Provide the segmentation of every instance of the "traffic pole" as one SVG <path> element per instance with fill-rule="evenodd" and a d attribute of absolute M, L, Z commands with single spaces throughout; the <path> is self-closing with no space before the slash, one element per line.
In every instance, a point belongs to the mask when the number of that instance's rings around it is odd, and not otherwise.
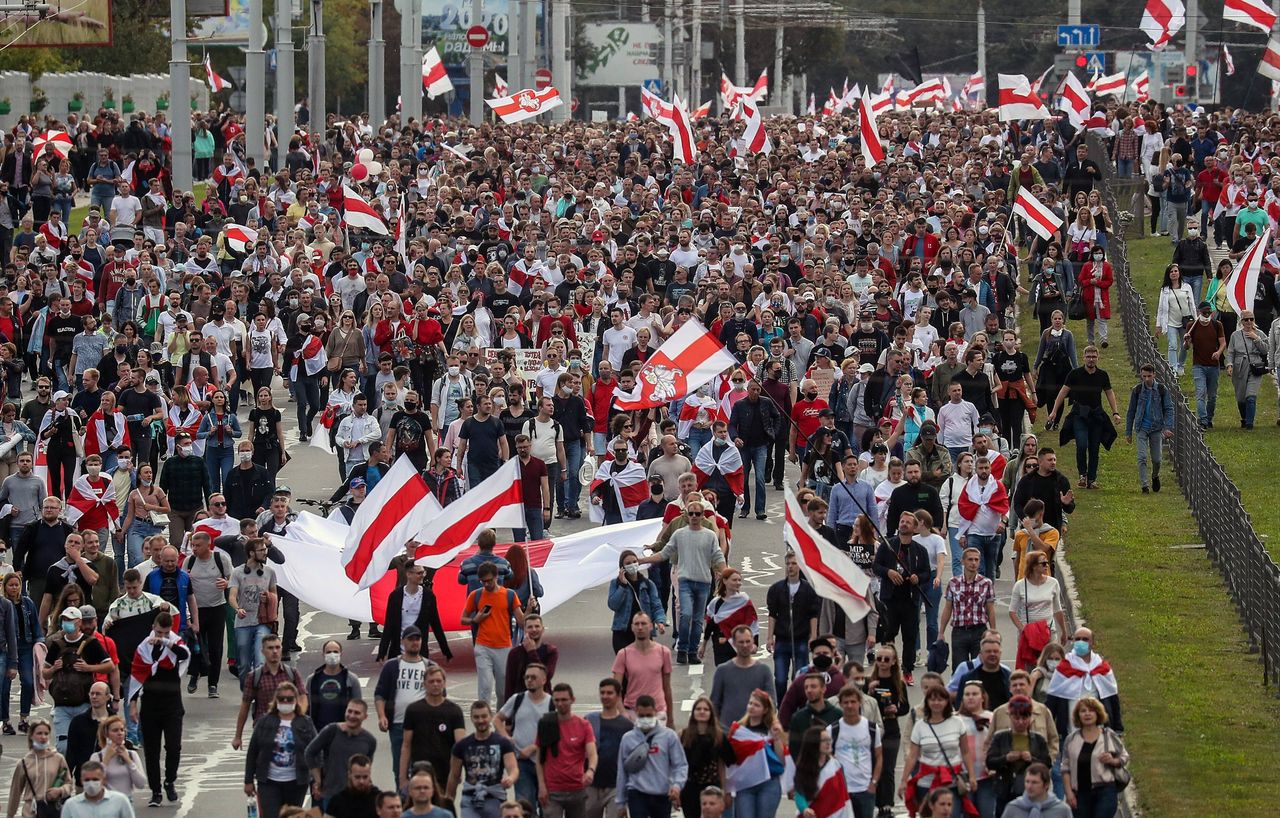
<path fill-rule="evenodd" d="M 264 47 L 263 16 L 263 0 L 249 0 L 249 45 L 246 55 L 246 97 L 245 148 L 247 157 L 253 159 L 260 172 L 265 167 L 265 126 L 266 58 Z"/>
<path fill-rule="evenodd" d="M 171 158 L 173 187 L 185 191 L 191 191 L 193 183 L 193 166 L 191 112 L 189 104 L 189 67 L 186 34 L 186 0 L 170 0 L 171 30 L 170 91 L 171 137 L 172 149 Z"/>
<path fill-rule="evenodd" d="M 312 136 L 312 149 L 316 150 L 324 139 L 326 120 L 325 50 L 326 42 L 323 25 L 323 0 L 311 0 L 311 26 L 308 37 L 308 90 L 310 117 L 307 130 Z"/>
<path fill-rule="evenodd" d="M 477 126 L 483 122 L 485 84 L 484 57 L 483 46 L 478 48 L 472 45 L 468 61 L 469 65 L 468 69 L 470 84 L 470 119 L 472 124 Z M 483 18 L 483 0 L 472 0 L 472 15 L 473 25 L 479 25 Z"/>
<path fill-rule="evenodd" d="M 383 9 L 382 0 L 370 0 L 370 36 L 368 48 L 368 67 L 367 108 L 371 126 L 379 129 L 386 118 L 385 111 L 386 98 L 385 87 L 385 45 L 383 37 Z"/>
<path fill-rule="evenodd" d="M 400 78 L 401 116 L 401 127 L 405 125 L 412 119 L 420 122 L 422 115 L 422 58 L 420 53 L 422 25 L 421 0 L 403 0 L 403 11 L 401 19 Z"/>
<path fill-rule="evenodd" d="M 295 95 L 294 48 L 291 24 L 291 3 L 286 0 L 276 0 L 275 21 L 276 26 L 275 41 L 277 57 L 276 86 L 276 127 L 277 131 L 276 164 L 277 169 L 283 166 L 289 143 L 294 135 L 294 107 Z"/>

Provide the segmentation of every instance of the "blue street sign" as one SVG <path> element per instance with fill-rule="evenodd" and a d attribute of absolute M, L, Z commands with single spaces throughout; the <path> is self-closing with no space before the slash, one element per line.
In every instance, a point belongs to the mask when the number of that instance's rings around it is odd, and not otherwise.
<path fill-rule="evenodd" d="M 651 93 L 658 95 L 662 95 L 662 88 L 663 84 L 661 79 L 647 79 L 642 82 L 642 86 Z"/>
<path fill-rule="evenodd" d="M 1100 26 L 1096 24 L 1085 24 L 1081 25 L 1057 25 L 1057 42 L 1060 47 L 1097 47 L 1100 43 Z"/>
<path fill-rule="evenodd" d="M 1106 56 L 1105 52 L 1083 52 L 1086 59 L 1085 72 L 1090 75 L 1102 74 L 1106 73 Z"/>

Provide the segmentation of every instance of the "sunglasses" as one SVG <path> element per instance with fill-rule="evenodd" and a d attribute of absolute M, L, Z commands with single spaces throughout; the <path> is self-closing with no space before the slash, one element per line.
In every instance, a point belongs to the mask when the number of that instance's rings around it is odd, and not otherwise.
<path fill-rule="evenodd" d="M 277 702 L 281 704 L 295 703 L 295 697 L 282 697 L 277 697 Z"/>
<path fill-rule="evenodd" d="M 689 517 L 703 517 L 705 513 L 701 512 L 688 512 L 687 515 Z"/>
<path fill-rule="evenodd" d="M 882 663 L 886 664 L 891 663 L 894 661 L 892 657 L 876 657 L 875 661 L 878 663 Z"/>

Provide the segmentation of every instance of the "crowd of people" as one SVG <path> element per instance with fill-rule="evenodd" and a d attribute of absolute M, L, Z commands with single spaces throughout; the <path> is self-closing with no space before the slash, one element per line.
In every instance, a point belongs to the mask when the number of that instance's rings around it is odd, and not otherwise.
<path fill-rule="evenodd" d="M 7 396 L 0 414 L 0 499 L 12 571 L 4 580 L 0 730 L 12 735 L 10 683 L 19 681 L 19 724 L 31 748 L 14 773 L 7 815 L 124 815 L 135 787 L 155 806 L 179 800 L 183 701 L 234 673 L 240 694 L 233 747 L 245 750 L 244 789 L 258 815 L 275 818 L 308 803 L 333 817 L 474 816 L 774 816 L 786 797 L 803 818 L 886 815 L 903 803 L 911 815 L 1111 817 L 1129 777 L 1116 679 L 1088 629 L 1069 627 L 1055 563 L 1080 491 L 1099 488 L 1101 449 L 1136 433 L 1142 491 L 1160 491 L 1161 446 L 1173 427 L 1171 402 L 1148 368 L 1122 405 L 1106 367 L 1115 272 L 1104 254 L 1118 219 L 1102 204 L 1103 171 L 1065 121 L 1000 124 L 992 114 L 907 111 L 880 117 L 889 159 L 868 168 L 851 119 L 768 118 L 773 152 L 748 157 L 740 123 L 726 116 L 697 123 L 698 165 L 678 163 L 655 123 L 470 126 L 447 118 L 378 127 L 355 117 L 285 139 L 270 169 L 244 160 L 242 122 L 232 113 L 196 117 L 217 148 L 199 152 L 204 193 L 171 189 L 163 117 L 136 114 L 125 128 L 107 112 L 70 125 L 76 144 L 62 171 L 31 155 L 34 118 L 6 135 L 0 169 L 0 358 Z M 295 522 L 286 431 L 332 453 L 332 518 L 345 523 L 400 457 L 412 462 L 442 506 L 456 502 L 508 460 L 519 458 L 526 521 L 505 550 L 489 529 L 459 570 L 478 675 L 474 702 L 448 698 L 448 644 L 429 571 L 404 555 L 381 627 L 370 626 L 381 668 L 371 694 L 347 667 L 341 641 L 327 641 L 305 675 L 297 599 L 278 583 L 279 537 Z M 662 533 L 623 552 L 607 591 L 613 660 L 589 692 L 556 679 L 562 656 L 538 610 L 542 588 L 523 545 L 586 513 L 607 523 L 660 518 Z M 1170 333 L 1170 363 L 1190 348 L 1197 385 L 1213 393 L 1220 364 L 1243 382 L 1242 419 L 1280 337 L 1246 313 L 1230 332 L 1194 228 L 1177 240 L 1156 323 Z M 1183 156 L 1199 167 L 1246 165 L 1246 213 L 1258 195 L 1254 118 L 1110 104 L 1118 167 L 1162 178 L 1160 200 L 1177 213 Z M 762 601 L 746 594 L 734 530 L 779 515 L 786 483 L 808 524 L 864 574 L 875 605 L 860 621 L 815 592 L 792 555 Z M 619 411 L 657 349 L 690 320 L 700 322 L 738 361 L 717 378 L 659 408 Z M 1009 204 L 1024 187 L 1064 221 L 1049 241 L 1021 227 Z M 706 663 L 711 685 L 684 716 L 673 697 L 673 667 Z M 344 224 L 343 186 L 357 190 L 386 224 L 385 234 Z M 62 174 L 92 201 L 75 233 L 56 193 Z M 1232 135 L 1204 155 L 1180 145 L 1189 129 Z M 1075 442 L 1074 479 L 1059 468 L 1057 449 Z M 393 780 L 374 780 L 373 757 L 389 752 Z M 52 719 L 32 717 L 37 694 L 53 702 Z M 350 171 L 374 160 L 382 170 L 358 182 Z M 1014 581 L 1007 606 L 994 593 L 999 578 Z M 1162 139 L 1145 138 L 1133 149 L 1132 120 Z M 1201 173 L 1196 202 L 1215 200 Z"/>

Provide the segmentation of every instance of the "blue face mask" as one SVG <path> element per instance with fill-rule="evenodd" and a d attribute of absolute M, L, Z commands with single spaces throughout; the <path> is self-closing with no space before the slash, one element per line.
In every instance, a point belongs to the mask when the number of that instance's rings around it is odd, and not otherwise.
<path fill-rule="evenodd" d="M 71 634 L 75 633 L 78 629 L 77 623 L 73 621 L 64 621 L 62 624 L 63 633 Z"/>
<path fill-rule="evenodd" d="M 1079 657 L 1083 658 L 1088 656 L 1091 651 L 1090 643 L 1084 640 L 1076 640 L 1073 645 L 1073 652 Z"/>

